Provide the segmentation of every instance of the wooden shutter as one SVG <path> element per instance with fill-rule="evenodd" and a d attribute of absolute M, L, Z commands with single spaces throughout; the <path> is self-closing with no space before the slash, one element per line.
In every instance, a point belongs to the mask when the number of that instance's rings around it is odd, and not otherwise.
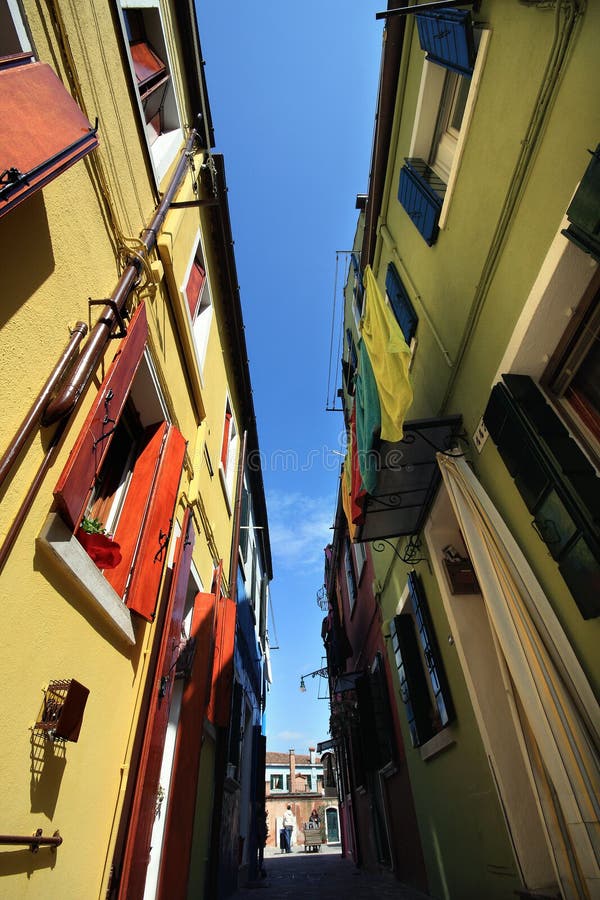
<path fill-rule="evenodd" d="M 206 277 L 205 271 L 196 260 L 194 260 L 185 290 L 191 317 L 193 322 L 196 315 Z"/>
<path fill-rule="evenodd" d="M 236 604 L 231 599 L 223 597 L 218 601 L 214 662 L 213 667 L 211 696 L 207 714 L 208 718 L 213 724 L 224 728 L 229 725 L 234 668 L 234 649 L 236 618 Z"/>
<path fill-rule="evenodd" d="M 405 706 L 412 746 L 418 747 L 432 736 L 432 726 L 430 714 L 431 704 L 421 660 L 412 616 L 405 614 L 395 616 L 393 621 L 392 640 L 400 682 L 400 691 L 402 700 Z"/>
<path fill-rule="evenodd" d="M 165 563 L 185 452 L 186 441 L 175 427 L 164 424 L 165 433 L 159 457 L 155 461 L 153 482 L 148 496 L 132 491 L 133 481 L 128 492 L 135 513 L 135 506 L 144 508 L 142 524 L 134 558 L 132 574 L 124 598 L 129 608 L 149 621 L 154 618 L 160 581 Z M 151 471 L 153 462 L 150 454 L 144 461 L 144 470 Z M 158 441 L 159 430 L 154 439 Z M 120 522 L 115 538 L 120 531 Z"/>
<path fill-rule="evenodd" d="M 591 254 L 595 260 L 600 262 L 600 143 L 592 153 L 592 157 L 575 194 L 567 211 L 567 216 L 571 224 L 562 233 L 587 253 Z"/>
<path fill-rule="evenodd" d="M 224 471 L 227 472 L 227 467 L 229 451 L 230 435 L 231 427 L 232 413 L 228 408 L 225 413 L 221 457 L 221 461 Z"/>
<path fill-rule="evenodd" d="M 432 246 L 436 242 L 439 230 L 438 223 L 446 186 L 431 168 L 423 160 L 416 158 L 406 159 L 406 164 L 401 168 L 398 196 L 399 201 L 428 245 Z"/>
<path fill-rule="evenodd" d="M 473 37 L 473 30 L 470 11 L 447 9 L 438 11 L 426 11 L 415 15 L 421 48 L 427 53 L 427 60 L 464 75 L 472 76 L 475 57 L 475 49 Z"/>
<path fill-rule="evenodd" d="M 189 509 L 185 512 L 182 530 L 176 549 L 171 586 L 162 630 L 152 693 L 146 719 L 146 725 L 137 775 L 118 897 L 125 898 L 142 897 L 151 850 L 150 843 L 155 816 L 157 795 L 170 707 L 171 690 L 174 678 L 176 662 L 180 647 L 182 622 L 188 586 L 195 534 Z"/>
<path fill-rule="evenodd" d="M 416 331 L 418 318 L 404 286 L 393 264 L 389 264 L 386 277 L 386 290 L 392 309 L 405 338 L 406 343 L 409 345 Z"/>
<path fill-rule="evenodd" d="M 158 900 L 171 900 L 176 897 L 185 897 L 187 892 L 201 754 L 204 729 L 204 719 L 210 696 L 216 618 L 217 598 L 214 593 L 198 593 L 195 599 L 192 619 L 191 636 L 197 641 L 190 679 L 184 689 L 177 733 L 168 807 L 166 813 L 165 831 L 159 880 Z"/>
<path fill-rule="evenodd" d="M 35 62 L 27 64 L 0 68 L 0 119 L 2 126 L 0 133 L 0 173 L 13 170 L 7 183 L 0 185 L 0 217 L 47 184 L 88 153 L 98 145 L 97 134 L 48 63 Z"/>
<path fill-rule="evenodd" d="M 145 306 L 141 303 L 129 324 L 127 336 L 123 340 L 103 382 L 82 429 L 75 443 L 54 490 L 57 506 L 64 519 L 75 529 L 80 523 L 90 491 L 104 459 L 112 438 L 112 433 L 120 417 L 133 380 L 140 363 L 146 343 L 148 328 Z"/>
<path fill-rule="evenodd" d="M 239 547 L 242 558 L 245 562 L 247 554 L 249 535 L 250 501 L 250 497 L 249 492 L 246 487 L 242 485 L 241 511 L 240 518 L 240 530 Z"/>

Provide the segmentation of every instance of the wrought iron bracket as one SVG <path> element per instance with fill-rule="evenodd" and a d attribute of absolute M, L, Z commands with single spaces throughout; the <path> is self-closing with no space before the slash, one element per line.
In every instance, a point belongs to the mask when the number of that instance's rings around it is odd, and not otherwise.
<path fill-rule="evenodd" d="M 114 298 L 98 299 L 95 300 L 90 297 L 88 301 L 89 306 L 109 306 L 116 317 L 118 327 L 118 331 L 112 332 L 109 336 L 109 340 L 121 339 L 127 336 L 127 328 L 125 322 L 126 314 L 122 315 Z"/>
<path fill-rule="evenodd" d="M 419 556 L 422 544 L 417 535 L 412 535 L 408 538 L 402 555 L 397 548 L 389 539 L 383 538 L 378 539 L 371 542 L 372 549 L 379 553 L 385 551 L 385 545 L 388 545 L 399 560 L 406 565 L 411 566 L 415 565 L 421 562 L 426 562 L 431 573 L 431 566 L 428 558 Z"/>

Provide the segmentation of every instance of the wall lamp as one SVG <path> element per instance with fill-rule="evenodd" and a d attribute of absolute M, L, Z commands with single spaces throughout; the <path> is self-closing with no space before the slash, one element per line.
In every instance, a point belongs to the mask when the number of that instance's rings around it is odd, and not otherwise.
<path fill-rule="evenodd" d="M 318 676 L 320 677 L 327 678 L 328 676 L 328 671 L 327 667 L 323 667 L 301 676 L 299 688 L 301 692 L 306 692 L 305 678 L 311 677 L 314 678 Z"/>

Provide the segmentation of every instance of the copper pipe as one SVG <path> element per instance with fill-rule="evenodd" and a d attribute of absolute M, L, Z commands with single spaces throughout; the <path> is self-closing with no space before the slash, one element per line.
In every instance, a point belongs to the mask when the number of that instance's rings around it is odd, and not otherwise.
<path fill-rule="evenodd" d="M 81 342 L 88 332 L 88 326 L 82 322 L 77 322 L 66 347 L 33 405 L 24 419 L 0 461 L 0 487 L 1 487 L 34 429 L 41 420 L 43 411 L 49 400 L 75 358 Z"/>
<path fill-rule="evenodd" d="M 35 834 L 31 835 L 0 835 L 0 844 L 15 845 L 28 845 L 31 851 L 35 852 L 43 845 L 54 847 L 61 846 L 63 839 L 57 830 L 53 836 L 43 837 L 42 829 L 38 828 Z"/>
<path fill-rule="evenodd" d="M 66 418 L 58 426 L 52 438 L 50 445 L 42 462 L 13 521 L 8 530 L 4 540 L 0 546 L 0 572 L 1 572 L 12 547 L 22 527 L 28 512 L 48 470 L 52 463 L 56 454 L 56 450 L 67 424 Z"/>
<path fill-rule="evenodd" d="M 71 413 L 89 382 L 99 363 L 117 320 L 117 316 L 112 306 L 107 304 L 103 310 L 91 333 L 68 382 L 46 407 L 42 419 L 43 425 L 49 425 L 67 416 Z M 148 253 L 155 247 L 158 232 L 162 226 L 170 205 L 179 187 L 187 169 L 188 155 L 192 151 L 198 135 L 195 129 L 191 131 L 172 178 L 151 222 L 141 233 L 141 240 Z M 119 314 L 123 313 L 128 299 L 138 282 L 142 266 L 140 259 L 131 256 L 110 298 Z"/>

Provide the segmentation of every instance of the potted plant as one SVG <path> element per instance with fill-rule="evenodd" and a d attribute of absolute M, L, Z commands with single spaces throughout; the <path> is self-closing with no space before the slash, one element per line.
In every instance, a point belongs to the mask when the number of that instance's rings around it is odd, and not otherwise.
<path fill-rule="evenodd" d="M 110 569 L 118 566 L 122 558 L 119 544 L 108 535 L 102 523 L 97 519 L 84 516 L 75 536 L 84 548 L 94 563 L 101 569 Z"/>

